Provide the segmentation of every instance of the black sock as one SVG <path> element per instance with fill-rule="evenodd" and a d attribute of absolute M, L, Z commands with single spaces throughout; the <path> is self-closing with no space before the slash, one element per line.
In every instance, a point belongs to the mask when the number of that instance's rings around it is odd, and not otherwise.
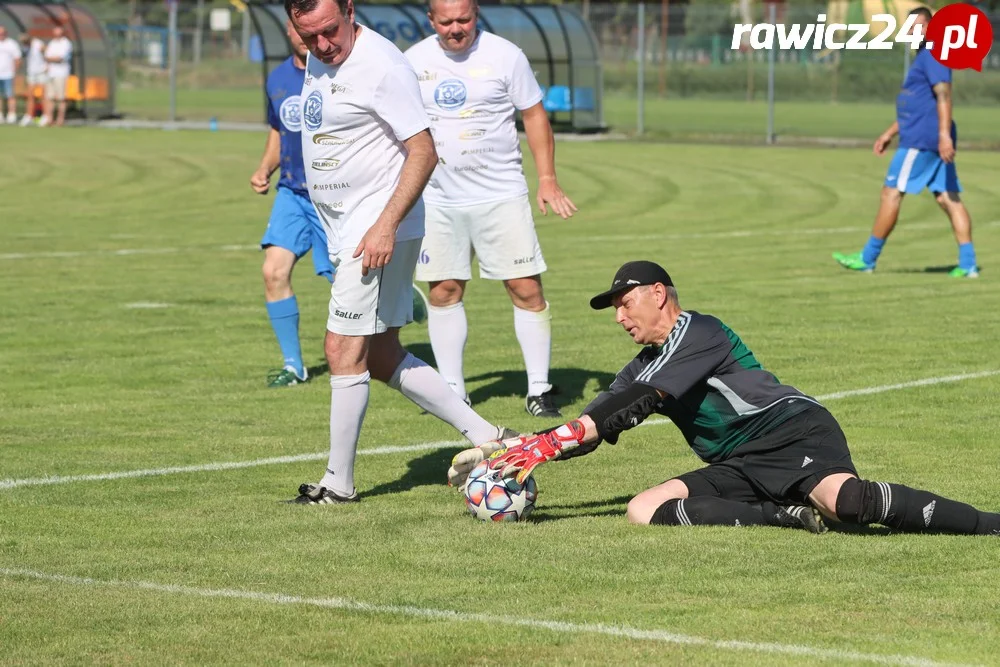
<path fill-rule="evenodd" d="M 836 506 L 837 517 L 843 522 L 862 524 L 877 523 L 905 532 L 930 532 L 960 534 L 984 534 L 991 529 L 990 515 L 979 511 L 972 506 L 942 497 L 932 493 L 897 484 L 864 481 L 853 478 L 845 482 L 838 495 Z M 979 526 L 981 514 L 984 518 L 983 527 Z"/>
<path fill-rule="evenodd" d="M 667 501 L 657 508 L 650 521 L 651 524 L 666 525 L 727 525 L 731 526 L 770 525 L 766 519 L 764 511 L 758 506 L 753 506 L 747 503 L 727 500 L 715 497 L 704 496 L 684 499 L 674 499 Z"/>

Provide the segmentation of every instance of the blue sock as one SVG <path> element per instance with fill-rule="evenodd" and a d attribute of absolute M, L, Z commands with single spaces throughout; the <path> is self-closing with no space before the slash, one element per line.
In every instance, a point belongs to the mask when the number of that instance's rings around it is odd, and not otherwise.
<path fill-rule="evenodd" d="M 862 252 L 862 260 L 870 266 L 875 265 L 880 255 L 886 240 L 871 236 L 865 246 Z"/>
<path fill-rule="evenodd" d="M 971 270 L 977 266 L 973 242 L 968 243 L 960 244 L 958 248 L 958 264 L 961 269 Z"/>
<path fill-rule="evenodd" d="M 303 365 L 299 333 L 299 311 L 296 296 L 266 304 L 266 309 L 277 338 L 284 360 L 283 365 L 293 367 L 300 378 L 303 377 Z"/>

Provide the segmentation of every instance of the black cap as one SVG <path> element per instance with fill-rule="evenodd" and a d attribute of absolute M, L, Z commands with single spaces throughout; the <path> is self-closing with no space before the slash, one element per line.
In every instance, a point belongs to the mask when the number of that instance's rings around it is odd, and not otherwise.
<path fill-rule="evenodd" d="M 635 261 L 624 264 L 615 275 L 610 289 L 595 296 L 590 301 L 591 307 L 596 310 L 609 308 L 615 295 L 637 286 L 661 283 L 667 286 L 673 286 L 673 282 L 665 269 L 655 263 L 647 261 Z"/>

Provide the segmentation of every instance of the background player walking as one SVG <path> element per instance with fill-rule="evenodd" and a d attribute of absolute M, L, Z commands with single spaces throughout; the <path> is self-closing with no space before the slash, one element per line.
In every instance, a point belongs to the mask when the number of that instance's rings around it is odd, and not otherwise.
<path fill-rule="evenodd" d="M 471 279 L 472 252 L 478 256 L 481 278 L 503 281 L 514 307 L 514 327 L 527 370 L 526 411 L 538 417 L 561 417 L 553 400 L 549 374 L 551 350 L 551 314 L 543 293 L 541 278 L 546 266 L 535 231 L 515 119 L 516 110 L 522 112 L 525 131 L 539 177 L 537 204 L 543 215 L 550 208 L 565 220 L 578 209 L 559 187 L 555 174 L 553 134 L 542 101 L 543 95 L 525 55 L 514 43 L 479 29 L 477 0 L 430 0 L 428 16 L 436 33 L 410 48 L 405 54 L 418 74 L 422 98 L 440 158 L 426 190 L 426 233 L 415 277 L 430 282 L 429 335 L 439 371 L 457 394 L 466 400 L 463 363 L 468 327 L 463 301 L 466 282 Z"/>

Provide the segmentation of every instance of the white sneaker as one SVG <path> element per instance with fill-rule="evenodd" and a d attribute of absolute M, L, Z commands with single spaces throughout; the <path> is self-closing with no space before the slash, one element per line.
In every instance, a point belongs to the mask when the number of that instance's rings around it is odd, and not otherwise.
<path fill-rule="evenodd" d="M 27 115 L 24 115 L 19 124 L 22 127 L 27 127 L 32 124 L 33 118 Z"/>
<path fill-rule="evenodd" d="M 50 121 L 48 117 L 44 116 L 43 115 L 38 124 L 40 128 L 41 127 L 44 127 L 50 125 Z"/>
<path fill-rule="evenodd" d="M 16 124 L 17 122 L 17 118 L 16 113 L 8 113 L 7 117 L 6 118 L 6 122 L 9 124 Z"/>

